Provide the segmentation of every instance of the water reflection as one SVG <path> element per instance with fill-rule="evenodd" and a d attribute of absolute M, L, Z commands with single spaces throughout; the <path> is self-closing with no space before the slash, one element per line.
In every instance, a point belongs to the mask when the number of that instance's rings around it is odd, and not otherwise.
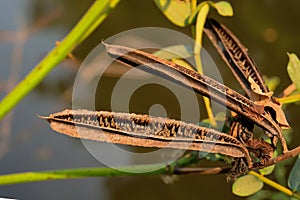
<path fill-rule="evenodd" d="M 47 78 L 15 108 L 11 122 L 1 123 L 1 142 L 6 141 L 2 146 L 7 144 L 7 152 L 3 151 L 0 163 L 0 173 L 6 173 L 82 167 L 101 166 L 83 147 L 79 140 L 65 137 L 51 131 L 46 123 L 37 118 L 35 114 L 48 114 L 71 106 L 71 91 L 75 75 L 74 69 L 70 68 L 68 63 L 64 62 L 49 74 Z M 88 7 L 92 1 L 28 1 L 23 2 L 15 1 L 7 1 L 0 7 L 0 54 L 1 58 L 0 75 L 0 98 L 4 96 L 7 82 L 11 69 L 16 70 L 13 83 L 18 79 L 25 76 L 40 59 L 53 47 L 56 40 L 61 40 Z M 159 176 L 151 177 L 130 177 L 59 181 L 0 187 L 0 196 L 15 197 L 21 199 L 130 199 L 134 198 L 153 199 L 181 199 L 187 196 L 191 199 L 202 198 L 219 199 L 226 195 L 232 199 L 236 198 L 231 193 L 231 185 L 226 183 L 224 174 L 213 176 L 189 176 L 181 177 L 173 184 L 165 185 Z M 295 26 L 294 21 L 300 17 L 298 10 L 300 2 L 268 1 L 257 1 L 231 1 L 235 11 L 234 18 L 223 18 L 216 16 L 214 10 L 210 15 L 219 19 L 235 33 L 248 48 L 262 72 L 268 76 L 279 76 L 281 81 L 277 94 L 290 83 L 286 71 L 287 57 L 285 52 L 294 52 L 300 54 L 299 39 L 300 26 Z M 75 55 L 83 59 L 88 52 L 103 39 L 125 30 L 137 27 L 148 26 L 156 26 L 174 29 L 190 34 L 189 29 L 180 29 L 172 25 L 165 19 L 152 1 L 139 1 L 129 0 L 123 2 L 113 11 L 111 15 L 91 37 L 75 51 Z M 296 123 L 300 108 L 292 105 L 287 107 L 287 117 L 294 130 L 300 130 L 300 124 Z M 22 45 L 17 47 L 19 62 L 13 55 L 13 48 L 16 48 L 17 33 L 30 27 L 30 23 L 34 27 Z M 46 13 L 61 9 L 60 14 L 46 27 L 36 30 L 35 27 L 41 27 L 39 21 Z M 239 88 L 229 71 L 225 67 L 222 71 L 224 80 L 227 84 L 235 88 Z M 212 52 L 216 52 L 206 39 L 205 47 Z M 216 61 L 220 61 L 219 67 L 224 65 L 216 53 L 212 53 Z M 291 146 L 297 145 L 298 136 L 294 134 L 294 141 Z M 223 188 L 221 192 L 216 192 L 216 188 Z"/>

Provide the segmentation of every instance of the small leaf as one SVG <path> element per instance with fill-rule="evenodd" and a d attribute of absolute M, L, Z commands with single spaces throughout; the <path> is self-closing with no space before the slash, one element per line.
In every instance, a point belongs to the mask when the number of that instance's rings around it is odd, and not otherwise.
<path fill-rule="evenodd" d="M 259 172 L 263 175 L 268 175 L 272 173 L 275 168 L 275 165 L 270 165 L 272 166 L 269 166 L 259 170 Z"/>
<path fill-rule="evenodd" d="M 211 1 L 205 1 L 201 3 L 200 3 L 192 12 L 188 20 L 188 24 L 190 24 L 194 22 L 196 18 L 197 15 L 202 8 L 203 6 L 208 5 L 216 9 L 219 14 L 223 16 L 232 16 L 233 14 L 233 10 L 229 2 L 222 1 L 215 3 Z"/>
<path fill-rule="evenodd" d="M 270 196 L 269 197 L 270 199 L 275 200 L 281 200 L 286 199 L 293 200 L 297 200 L 297 198 L 291 197 L 287 197 L 287 195 L 281 192 L 272 192 L 274 193 Z"/>
<path fill-rule="evenodd" d="M 265 199 L 280 200 L 286 199 L 293 200 L 297 200 L 293 198 L 287 198 L 286 194 L 285 194 L 281 192 L 277 192 L 266 190 L 262 190 L 258 192 L 250 197 L 247 198 L 247 200 L 267 200 Z"/>
<path fill-rule="evenodd" d="M 271 174 L 274 170 L 275 169 L 275 165 L 270 165 L 272 166 L 269 166 L 259 170 L 259 172 L 263 175 L 267 175 Z M 273 158 L 277 156 L 278 154 L 278 150 L 276 149 L 274 153 Z M 270 143 L 269 140 L 268 142 Z"/>
<path fill-rule="evenodd" d="M 276 168 L 275 169 L 273 173 L 278 183 L 282 185 L 286 184 L 286 180 L 287 170 L 284 166 L 287 164 L 283 163 L 287 161 L 283 161 L 283 162 L 278 163 Z"/>
<path fill-rule="evenodd" d="M 223 1 L 219 1 L 221 2 L 214 3 L 214 7 L 220 15 L 225 16 L 233 16 L 233 9 L 231 5 L 230 4 L 230 3 Z"/>
<path fill-rule="evenodd" d="M 288 52 L 289 60 L 287 68 L 288 73 L 292 81 L 296 86 L 297 90 L 300 91 L 300 61 L 297 56 L 298 55 L 291 53 L 290 55 Z"/>
<path fill-rule="evenodd" d="M 300 190 L 300 155 L 299 155 L 290 173 L 288 180 L 288 186 L 294 191 L 295 191 L 299 192 Z"/>
<path fill-rule="evenodd" d="M 232 188 L 232 192 L 237 195 L 240 196 L 248 196 L 253 194 L 261 190 L 263 186 L 263 182 L 256 177 L 250 174 L 240 177 L 233 183 Z"/>
<path fill-rule="evenodd" d="M 292 136 L 293 134 L 292 133 L 294 132 L 293 128 L 288 128 L 290 129 L 283 129 L 282 132 L 283 135 L 285 140 L 286 140 L 287 144 L 290 144 L 292 141 L 293 137 Z M 277 152 L 276 150 L 275 152 Z"/>
<path fill-rule="evenodd" d="M 158 7 L 171 22 L 178 26 L 184 27 L 188 25 L 187 21 L 190 16 L 191 12 L 191 5 L 190 1 L 169 0 L 168 0 L 154 0 L 154 1 Z"/>
<path fill-rule="evenodd" d="M 170 46 L 157 51 L 154 53 L 152 54 L 154 55 L 164 59 L 168 59 L 168 60 L 176 58 L 188 58 L 192 56 L 193 54 L 193 50 L 191 46 L 185 45 L 173 45 L 175 46 Z"/>
<path fill-rule="evenodd" d="M 280 83 L 280 78 L 276 76 L 269 77 L 263 76 L 265 83 L 270 90 L 271 91 L 275 91 L 275 90 Z"/>

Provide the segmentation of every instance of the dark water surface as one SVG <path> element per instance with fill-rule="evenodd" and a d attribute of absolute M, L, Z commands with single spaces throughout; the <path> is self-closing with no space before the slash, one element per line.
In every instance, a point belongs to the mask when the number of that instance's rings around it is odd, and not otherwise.
<path fill-rule="evenodd" d="M 67 108 L 71 108 L 72 88 L 76 73 L 76 66 L 65 61 L 49 74 L 46 79 L 15 108 L 12 114 L 12 119 L 9 115 L 0 124 L 0 174 L 33 171 L 86 167 L 103 167 L 85 148 L 79 140 L 63 136 L 52 131 L 47 123 L 38 118 L 36 114 L 45 115 Z M 93 1 L 72 1 L 32 0 L 22 1 L 12 0 L 1 2 L 0 11 L 0 98 L 5 97 L 5 88 L 10 88 L 19 80 L 25 76 L 54 45 L 55 41 L 62 39 Z M 8 197 L 20 199 L 112 199 L 225 199 L 240 199 L 231 193 L 231 184 L 226 183 L 224 175 L 203 176 L 199 175 L 178 177 L 172 184 L 165 184 L 160 176 L 97 178 L 43 182 L 6 186 L 0 186 L 0 197 Z M 234 17 L 224 18 L 217 16 L 214 10 L 210 16 L 217 18 L 234 32 L 247 47 L 263 73 L 268 76 L 278 76 L 282 80 L 275 95 L 290 84 L 286 69 L 288 59 L 287 52 L 294 52 L 300 55 L 300 28 L 297 24 L 300 18 L 300 2 L 295 0 L 291 1 L 252 1 L 232 1 L 235 13 Z M 128 0 L 120 3 L 103 24 L 88 40 L 75 51 L 75 55 L 82 60 L 90 50 L 104 39 L 123 31 L 134 28 L 150 26 L 167 28 L 190 34 L 190 29 L 181 29 L 169 23 L 160 12 L 152 1 Z M 300 127 L 298 123 L 300 106 L 289 105 L 286 110 L 287 117 L 294 130 L 292 148 L 300 144 L 298 134 Z M 235 88 L 241 90 L 227 69 L 220 69 L 225 83 Z M 136 112 L 148 112 L 144 105 L 148 102 L 142 102 L 135 99 L 136 107 L 131 108 Z M 97 104 L 101 109 L 109 109 L 108 99 L 100 94 L 101 98 Z M 116 81 L 111 78 L 106 78 L 107 90 Z M 24 38 L 28 27 L 38 27 L 37 31 L 31 32 Z M 205 45 L 208 50 L 216 53 L 209 42 L 205 40 Z M 221 59 L 216 55 L 212 55 L 218 63 Z M 46 25 L 41 27 L 43 18 Z M 221 61 L 218 66 L 225 65 Z M 133 148 L 137 151 L 145 151 L 139 149 Z M 154 88 L 153 95 L 158 88 Z M 17 36 L 22 32 L 21 37 Z"/>

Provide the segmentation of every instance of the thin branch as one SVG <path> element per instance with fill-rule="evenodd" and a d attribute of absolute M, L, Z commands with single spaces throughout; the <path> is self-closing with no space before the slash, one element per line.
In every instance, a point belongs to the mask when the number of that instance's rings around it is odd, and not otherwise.
<path fill-rule="evenodd" d="M 296 156 L 300 154 L 300 146 L 297 147 L 285 153 L 280 155 L 275 158 L 269 160 L 263 167 L 259 167 L 259 168 L 263 168 L 276 164 L 285 160 Z"/>
<path fill-rule="evenodd" d="M 82 168 L 76 169 L 58 170 L 52 171 L 34 172 L 30 172 L 13 174 L 9 174 L 0 176 L 0 185 L 16 184 L 23 183 L 42 181 L 63 179 L 78 178 L 97 177 L 114 176 L 135 176 L 167 174 L 185 175 L 188 174 L 222 174 L 230 172 L 230 168 L 226 167 L 222 168 L 221 167 L 209 168 L 185 168 L 183 167 L 196 162 L 197 160 L 197 153 L 195 152 L 182 158 L 175 162 L 168 165 L 164 164 L 144 165 L 130 166 L 126 167 L 110 168 Z M 300 153 L 300 146 L 271 160 L 265 165 L 262 167 L 266 167 L 277 163 L 290 158 L 294 157 Z M 271 180 L 265 177 L 264 178 L 263 182 L 271 182 Z M 256 172 L 250 171 L 249 174 L 252 174 Z M 258 168 L 254 168 L 251 170 L 260 169 Z"/>
<path fill-rule="evenodd" d="M 180 168 L 178 167 L 174 169 L 173 174 L 180 175 L 196 174 L 209 175 L 216 174 L 220 174 L 229 173 L 231 169 L 230 167 L 226 167 L 222 168 L 223 167 L 206 168 Z"/>
<path fill-rule="evenodd" d="M 175 167 L 183 167 L 190 164 L 194 163 L 198 160 L 198 156 L 197 151 L 193 153 L 189 154 L 170 164 L 164 163 L 160 164 L 138 165 L 121 167 L 111 168 L 85 168 L 71 169 L 59 170 L 36 172 L 30 172 L 0 175 L 0 185 L 4 185 L 25 183 L 41 181 L 57 180 L 62 179 L 86 178 L 91 177 L 100 177 L 123 176 L 137 176 L 169 174 L 173 174 Z"/>
<path fill-rule="evenodd" d="M 223 167 L 225 168 L 219 167 L 215 167 L 213 168 L 175 168 L 174 170 L 174 174 L 180 175 L 191 174 L 220 174 L 229 173 L 231 169 L 230 167 Z M 250 170 L 255 170 L 264 168 L 278 163 L 288 159 L 296 156 L 300 154 L 300 146 L 297 147 L 283 154 L 278 156 L 275 158 L 271 159 L 263 166 L 253 168 Z"/>
<path fill-rule="evenodd" d="M 288 104 L 298 102 L 300 101 L 300 94 L 297 94 L 289 96 L 280 98 L 276 99 L 283 104 Z"/>
<path fill-rule="evenodd" d="M 285 88 L 281 95 L 279 96 L 282 97 L 286 97 L 290 95 L 290 94 L 296 90 L 296 85 L 293 83 L 291 84 Z"/>
<path fill-rule="evenodd" d="M 263 182 L 272 187 L 289 196 L 293 197 L 297 199 L 300 199 L 300 195 L 281 185 L 265 177 L 261 174 L 257 173 L 253 171 L 251 171 L 248 173 L 256 177 Z"/>

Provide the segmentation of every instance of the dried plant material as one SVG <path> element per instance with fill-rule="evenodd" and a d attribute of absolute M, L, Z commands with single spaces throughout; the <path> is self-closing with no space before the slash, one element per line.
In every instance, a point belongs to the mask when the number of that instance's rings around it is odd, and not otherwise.
<path fill-rule="evenodd" d="M 283 92 L 282 95 L 282 97 L 286 97 L 293 93 L 296 89 L 296 85 L 293 83 L 291 84 L 287 87 L 286 88 Z"/>
<path fill-rule="evenodd" d="M 294 155 L 295 151 L 288 151 L 285 139 L 283 138 L 281 128 L 288 128 L 289 126 L 280 104 L 268 89 L 264 82 L 263 78 L 247 50 L 236 37 L 224 26 L 213 20 L 209 19 L 205 25 L 205 31 L 245 91 L 246 97 L 237 92 L 206 76 L 177 64 L 157 57 L 149 53 L 123 46 L 104 44 L 109 55 L 115 58 L 118 62 L 153 74 L 165 78 L 186 88 L 191 89 L 200 94 L 228 107 L 235 115 L 229 135 L 215 130 L 171 119 L 137 114 L 120 113 L 103 111 L 71 110 L 67 110 L 53 114 L 48 117 L 42 117 L 50 123 L 51 128 L 58 132 L 73 137 L 113 143 L 147 147 L 174 148 L 201 151 L 226 155 L 233 158 L 233 167 L 229 172 L 228 179 L 233 180 L 238 176 L 246 173 L 249 169 L 266 167 L 285 158 Z M 272 145 L 259 138 L 255 138 L 253 128 L 255 124 L 263 128 L 271 140 Z M 271 160 L 279 138 L 285 154 Z"/>
<path fill-rule="evenodd" d="M 213 100 L 223 105 L 225 105 L 231 110 L 242 116 L 246 119 L 256 124 L 265 130 L 268 134 L 270 133 L 272 137 L 279 137 L 286 151 L 287 149 L 284 139 L 282 136 L 281 130 L 277 123 L 270 117 L 269 113 L 265 112 L 264 106 L 256 103 L 246 97 L 224 85 L 204 75 L 176 64 L 167 60 L 161 59 L 146 52 L 119 45 L 111 45 L 103 43 L 106 47 L 108 54 L 113 57 L 119 62 L 132 67 L 138 67 L 139 69 L 161 77 L 178 84 L 188 89 L 192 89 L 196 92 Z"/>
<path fill-rule="evenodd" d="M 166 148 L 173 148 L 193 150 L 224 154 L 233 157 L 245 157 L 250 167 L 252 162 L 247 149 L 235 138 L 215 130 L 175 120 L 158 117 L 152 117 L 145 115 L 101 111 L 73 110 L 64 110 L 64 111 L 53 114 L 48 117 L 41 117 L 49 122 L 52 129 L 60 133 L 73 137 L 106 142 L 130 145 L 136 146 Z"/>
<path fill-rule="evenodd" d="M 170 119 L 158 117 L 151 117 L 147 115 L 143 115 L 102 111 L 72 110 L 66 110 L 61 112 L 53 114 L 48 117 L 41 117 L 49 122 L 52 129 L 60 133 L 73 137 L 97 141 L 146 147 L 173 148 L 179 149 L 194 150 L 212 153 L 217 153 L 229 156 L 235 158 L 234 165 L 228 176 L 228 180 L 233 180 L 237 177 L 248 172 L 254 166 L 247 147 L 235 138 L 224 133 L 219 132 L 215 130 L 186 123 Z"/>
<path fill-rule="evenodd" d="M 269 160 L 273 154 L 273 148 L 261 139 L 251 138 L 244 139 L 243 143 L 238 139 L 234 137 L 216 130 L 187 123 L 171 119 L 159 117 L 152 117 L 147 115 L 122 113 L 103 111 L 73 110 L 64 110 L 64 111 L 52 114 L 47 117 L 41 117 L 49 122 L 52 129 L 58 132 L 72 137 L 112 143 L 146 147 L 169 148 L 192 150 L 223 154 L 235 158 L 234 165 L 229 175 L 230 179 L 234 179 L 239 176 L 245 173 L 254 166 L 255 167 L 260 166 Z M 236 131 L 240 131 L 243 127 L 239 126 Z M 255 162 L 257 158 L 261 161 L 259 163 Z"/>
<path fill-rule="evenodd" d="M 208 19 L 205 25 L 205 32 L 216 48 L 223 59 L 231 70 L 251 101 L 253 101 L 257 107 L 257 112 L 264 113 L 265 118 L 269 118 L 265 120 L 261 118 L 261 120 L 266 121 L 273 121 L 276 127 L 276 131 L 265 129 L 271 137 L 278 137 L 280 140 L 283 147 L 283 151 L 286 152 L 288 151 L 287 145 L 280 128 L 289 128 L 289 125 L 279 102 L 273 97 L 272 98 L 273 93 L 269 91 L 265 83 L 261 73 L 259 71 L 255 63 L 249 54 L 247 49 L 245 47 L 233 33 L 223 25 L 212 19 Z M 249 112 L 248 114 L 254 117 L 253 113 Z M 276 142 L 272 145 L 276 146 Z M 277 138 L 272 141 L 277 141 Z M 245 109 L 249 110 L 248 108 Z"/>

